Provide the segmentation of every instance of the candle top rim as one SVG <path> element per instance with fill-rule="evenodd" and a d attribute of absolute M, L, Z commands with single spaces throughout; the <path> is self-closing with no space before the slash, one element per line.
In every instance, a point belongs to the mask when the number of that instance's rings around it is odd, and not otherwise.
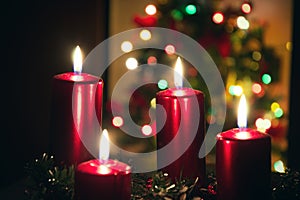
<path fill-rule="evenodd" d="M 54 78 L 55 79 L 63 81 L 71 82 L 86 83 L 90 83 L 103 82 L 103 80 L 99 77 L 86 73 L 85 73 L 68 72 L 64 73 L 63 73 L 55 75 Z"/>
<path fill-rule="evenodd" d="M 270 137 L 271 136 L 266 133 L 261 132 L 255 129 L 247 128 L 233 128 L 233 129 L 220 133 L 217 135 L 217 139 L 220 140 L 224 140 L 241 141 L 246 141 L 263 139 L 270 138 Z M 239 137 L 238 133 L 246 133 L 247 135 L 247 137 Z"/>
<path fill-rule="evenodd" d="M 158 98 L 159 96 L 170 97 L 175 98 L 183 96 L 186 97 L 191 97 L 195 95 L 204 95 L 202 91 L 191 88 L 185 87 L 181 87 L 183 88 L 169 88 L 165 90 L 159 91 L 157 94 Z M 182 93 L 178 95 L 178 91 L 182 91 Z"/>
<path fill-rule="evenodd" d="M 117 160 L 114 160 L 110 159 L 106 161 L 108 162 L 102 164 L 98 159 L 94 159 L 79 164 L 76 169 L 77 172 L 79 172 L 92 175 L 111 176 L 114 175 L 125 175 L 131 173 L 131 167 L 128 165 L 124 163 Z M 109 172 L 107 173 L 101 173 L 99 172 L 99 168 L 100 166 L 104 166 L 108 168 Z"/>

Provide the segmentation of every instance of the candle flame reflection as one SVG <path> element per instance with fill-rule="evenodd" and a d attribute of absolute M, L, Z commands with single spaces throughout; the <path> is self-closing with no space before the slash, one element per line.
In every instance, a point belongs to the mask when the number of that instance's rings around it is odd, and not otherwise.
<path fill-rule="evenodd" d="M 81 50 L 79 46 L 78 45 L 75 49 L 73 56 L 73 69 L 75 73 L 81 73 L 82 71 L 82 59 L 83 61 Z"/>
<path fill-rule="evenodd" d="M 106 163 L 108 161 L 109 157 L 109 151 L 110 147 L 109 144 L 109 140 L 108 133 L 106 129 L 105 128 L 102 132 L 102 134 L 100 138 L 99 156 L 99 159 L 101 163 Z"/>
<path fill-rule="evenodd" d="M 243 94 L 240 99 L 239 105 L 238 108 L 238 121 L 237 119 L 238 127 L 241 128 L 246 128 L 247 126 L 247 115 L 248 111 L 246 99 L 244 94 Z"/>
<path fill-rule="evenodd" d="M 176 88 L 182 88 L 183 84 L 182 75 L 183 77 L 183 71 L 182 62 L 180 58 L 181 57 L 178 57 L 175 65 L 174 74 L 174 83 Z"/>
<path fill-rule="evenodd" d="M 251 134 L 249 132 L 243 131 L 241 132 L 237 132 L 235 135 L 236 138 L 242 140 L 250 139 L 251 138 Z"/>

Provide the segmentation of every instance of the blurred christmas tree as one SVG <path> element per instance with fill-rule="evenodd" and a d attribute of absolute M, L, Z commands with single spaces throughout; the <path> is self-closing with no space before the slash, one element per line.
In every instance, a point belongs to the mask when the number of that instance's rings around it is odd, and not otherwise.
<path fill-rule="evenodd" d="M 248 102 L 251 114 L 248 117 L 248 125 L 269 133 L 275 137 L 282 137 L 283 132 L 281 128 L 285 116 L 278 102 L 281 97 L 279 92 L 275 95 L 269 92 L 275 82 L 279 81 L 280 58 L 276 53 L 274 48 L 266 46 L 264 42 L 264 37 L 265 25 L 258 21 L 248 20 L 248 16 L 255 8 L 251 1 L 241 1 L 239 7 L 227 7 L 219 0 L 206 1 L 202 0 L 156 0 L 153 4 L 149 4 L 145 9 L 145 15 L 136 15 L 133 19 L 138 27 L 143 27 L 146 34 L 140 34 L 141 37 L 145 36 L 151 37 L 151 27 L 162 27 L 167 28 L 181 32 L 189 36 L 201 44 L 207 51 L 216 64 L 223 79 L 226 90 L 227 110 L 224 130 L 236 127 L 236 108 L 241 94 L 245 94 Z M 148 112 L 156 92 L 167 87 L 167 83 L 160 82 L 156 85 L 147 85 L 136 90 L 132 96 L 130 107 L 131 115 L 137 124 L 142 125 L 149 123 L 150 119 Z M 153 65 L 160 63 L 173 66 L 177 57 L 175 44 L 170 44 L 165 47 L 165 51 L 150 49 L 144 49 L 137 52 L 136 60 L 140 64 L 146 64 Z M 209 97 L 201 76 L 193 66 L 192 67 L 188 62 L 184 63 L 185 69 L 185 77 L 194 89 L 198 89 L 203 91 L 207 97 Z M 216 122 L 217 118 L 209 106 L 209 100 L 206 99 L 206 107 L 207 125 Z M 141 77 L 147 77 L 147 72 L 141 70 Z M 282 147 L 276 152 L 280 154 L 284 153 Z M 275 146 L 274 151 L 278 148 Z"/>

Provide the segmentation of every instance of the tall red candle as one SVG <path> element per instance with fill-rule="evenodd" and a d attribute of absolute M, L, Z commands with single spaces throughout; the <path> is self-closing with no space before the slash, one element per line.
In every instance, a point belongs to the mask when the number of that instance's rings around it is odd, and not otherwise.
<path fill-rule="evenodd" d="M 81 139 L 83 136 L 88 144 L 93 144 L 92 138 L 95 138 L 99 133 L 99 126 L 101 125 L 102 115 L 102 97 L 103 81 L 99 78 L 90 74 L 82 73 L 77 69 L 79 64 L 75 62 L 74 67 L 75 72 L 69 72 L 57 75 L 53 77 L 52 87 L 52 106 L 51 113 L 50 136 L 51 141 L 50 146 L 51 151 L 55 156 L 57 161 L 68 165 L 73 164 L 77 164 L 83 161 L 89 160 L 93 157 L 88 149 L 86 148 Z M 78 49 L 80 55 L 80 50 L 78 46 L 77 51 L 77 57 L 78 55 Z M 97 150 L 97 146 L 93 147 L 90 147 Z"/>
<path fill-rule="evenodd" d="M 216 154 L 216 167 L 217 189 L 217 199 L 224 200 L 244 200 L 257 199 L 257 195 L 261 199 L 271 199 L 270 172 L 271 174 L 271 140 L 269 135 L 250 128 L 245 128 L 245 119 L 241 120 L 240 113 L 238 123 L 240 128 L 235 128 L 221 133 L 217 135 Z M 246 108 L 244 96 L 241 99 L 240 108 Z"/>
<path fill-rule="evenodd" d="M 98 160 L 96 159 L 84 162 L 78 165 L 75 172 L 75 198 L 73 199 L 80 200 L 78 199 L 87 200 L 96 200 L 100 199 L 111 200 L 119 199 L 126 200 L 130 200 L 131 196 L 131 168 L 126 164 L 116 160 L 108 159 L 109 152 L 106 152 L 106 155 L 102 156 L 100 151 L 100 159 Z M 103 131 L 103 135 L 107 134 L 107 132 Z M 103 147 L 103 143 L 100 144 L 100 148 Z M 110 148 L 104 145 L 104 148 Z M 103 139 L 103 137 L 100 138 Z"/>
<path fill-rule="evenodd" d="M 204 96 L 202 92 L 191 88 L 180 88 L 181 82 L 178 88 L 171 88 L 157 93 L 156 98 L 156 102 L 164 107 L 165 113 L 158 110 L 156 114 L 157 120 L 157 127 L 163 127 L 157 134 L 157 148 L 160 149 L 172 142 L 176 142 L 170 147 L 168 152 L 163 153 L 159 152 L 157 156 L 157 162 L 158 166 L 162 166 L 167 158 L 172 154 L 181 155 L 180 157 L 161 169 L 164 172 L 168 173 L 169 177 L 175 180 L 179 180 L 180 177 L 187 178 L 200 178 L 198 183 L 203 185 L 205 181 L 205 175 L 206 171 L 205 166 L 205 158 L 200 159 L 198 155 L 201 146 L 204 140 L 205 133 L 204 112 Z M 173 140 L 180 132 L 181 133 L 180 140 Z M 182 147 L 190 142 L 191 142 L 181 154 Z M 178 59 L 176 65 L 181 65 L 180 59 Z M 175 85 L 177 85 L 176 74 L 175 77 Z M 165 124 L 163 118 L 166 118 Z"/>

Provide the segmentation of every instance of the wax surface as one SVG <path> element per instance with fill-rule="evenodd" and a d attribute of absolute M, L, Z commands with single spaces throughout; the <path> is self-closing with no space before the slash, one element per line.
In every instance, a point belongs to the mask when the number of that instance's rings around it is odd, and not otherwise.
<path fill-rule="evenodd" d="M 112 200 L 119 199 L 126 200 L 130 200 L 131 194 L 131 170 L 129 166 L 124 163 L 114 160 L 108 160 L 106 164 L 102 164 L 97 160 L 91 160 L 80 164 L 77 167 L 75 174 L 75 199 L 94 200 L 99 199 Z"/>
<path fill-rule="evenodd" d="M 216 154 L 216 176 L 218 184 L 217 191 L 217 199 L 222 200 L 245 200 L 256 199 L 258 195 L 262 199 L 270 199 L 270 191 L 271 155 L 271 141 L 270 136 L 253 129 L 241 129 L 235 128 L 219 134 L 217 135 Z"/>
<path fill-rule="evenodd" d="M 50 151 L 55 155 L 58 162 L 62 162 L 67 165 L 76 164 L 92 159 L 94 157 L 88 149 L 85 146 L 82 141 L 83 136 L 85 139 L 86 143 L 94 145 L 91 148 L 95 153 L 98 152 L 98 147 L 94 140 L 99 136 L 100 126 L 102 122 L 102 99 L 103 81 L 99 78 L 89 74 L 68 72 L 54 76 L 52 84 L 52 104 L 50 130 Z"/>
<path fill-rule="evenodd" d="M 166 158 L 173 154 L 180 155 L 179 149 L 183 147 L 186 148 L 182 155 L 167 166 L 161 169 L 164 172 L 168 173 L 170 178 L 174 180 L 179 180 L 180 177 L 187 178 L 199 178 L 199 184 L 204 184 L 205 180 L 205 158 L 199 158 L 198 156 L 200 148 L 203 142 L 205 133 L 204 112 L 204 96 L 202 92 L 188 88 L 184 88 L 180 89 L 167 89 L 156 94 L 156 103 L 162 105 L 165 110 L 165 114 L 157 111 L 156 115 L 157 119 L 157 127 L 163 127 L 157 134 L 157 148 L 160 149 L 172 142 L 174 142 L 172 147 L 166 153 L 159 152 L 157 156 L 157 161 L 159 166 L 163 164 Z M 174 140 L 179 131 L 182 133 L 180 140 Z M 185 147 L 185 143 L 188 143 L 188 141 L 192 141 L 190 145 Z M 166 118 L 165 124 L 161 124 L 165 121 L 161 118 Z"/>

